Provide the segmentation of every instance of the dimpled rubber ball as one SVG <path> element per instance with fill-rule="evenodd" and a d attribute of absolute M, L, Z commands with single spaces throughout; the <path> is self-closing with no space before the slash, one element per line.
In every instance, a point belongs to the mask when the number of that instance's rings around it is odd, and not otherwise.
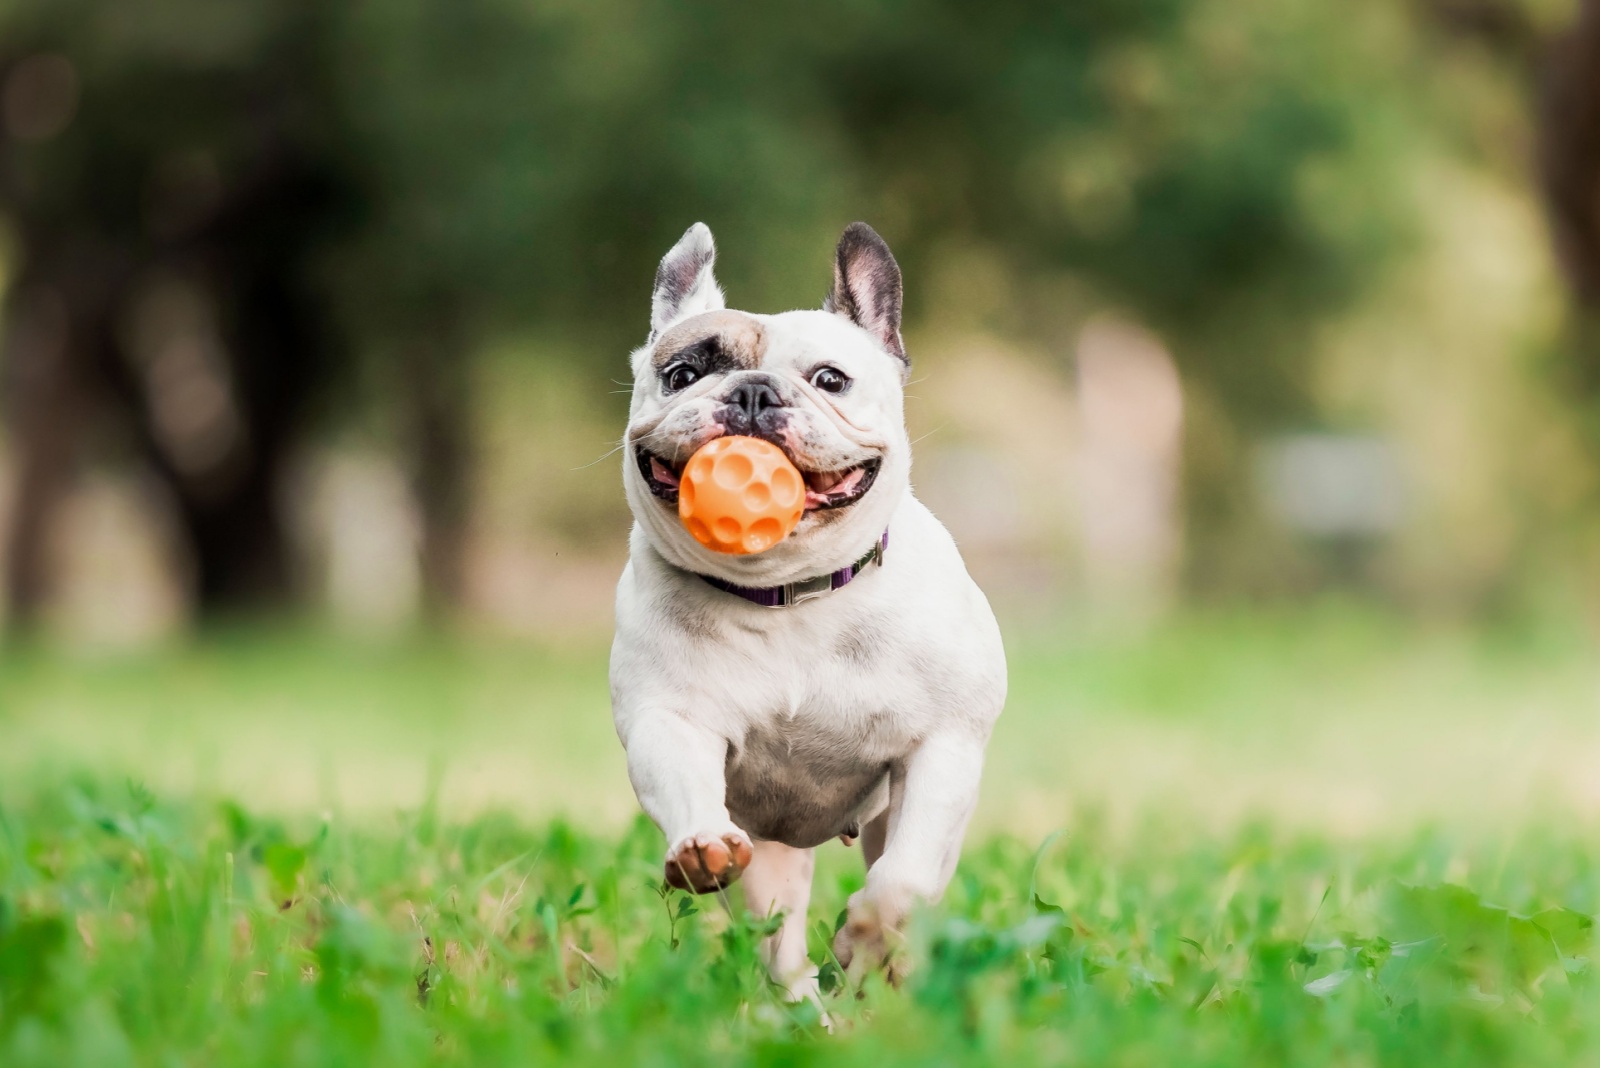
<path fill-rule="evenodd" d="M 787 536 L 798 523 L 804 510 L 805 488 L 802 476 L 778 447 L 766 441 L 746 436 L 724 436 L 707 443 L 691 457 L 682 472 L 679 489 L 679 512 L 682 522 L 696 540 L 714 551 L 732 554 L 754 554 L 767 550 Z"/>

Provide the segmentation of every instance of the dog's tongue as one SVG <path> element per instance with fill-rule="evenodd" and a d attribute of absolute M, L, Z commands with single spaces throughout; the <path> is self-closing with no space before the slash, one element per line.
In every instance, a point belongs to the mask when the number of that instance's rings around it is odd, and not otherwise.
<path fill-rule="evenodd" d="M 859 483 L 865 472 L 865 467 L 855 467 L 842 475 L 836 476 L 827 474 L 814 476 L 806 494 L 805 508 L 815 508 L 824 506 L 832 500 L 850 494 Z"/>
<path fill-rule="evenodd" d="M 677 486 L 680 482 L 679 476 L 673 472 L 656 457 L 650 456 L 652 476 L 658 481 L 668 485 Z"/>

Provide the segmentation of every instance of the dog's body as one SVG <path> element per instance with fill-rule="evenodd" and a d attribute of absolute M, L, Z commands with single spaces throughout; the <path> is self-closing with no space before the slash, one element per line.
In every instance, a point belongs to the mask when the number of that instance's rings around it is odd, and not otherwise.
<path fill-rule="evenodd" d="M 636 522 L 619 591 L 611 676 L 615 720 L 639 801 L 668 837 L 667 879 L 684 888 L 707 893 L 743 875 L 750 911 L 786 915 L 766 949 L 774 977 L 798 997 L 814 991 L 815 971 L 805 957 L 805 922 L 814 847 L 832 837 L 861 835 L 870 873 L 834 945 L 841 962 L 878 959 L 913 903 L 938 898 L 950 878 L 976 798 L 984 747 L 1005 699 L 1005 664 L 997 625 L 948 533 L 912 494 L 901 400 L 907 365 L 899 336 L 900 274 L 886 245 L 862 223 L 849 228 L 840 243 L 828 309 L 765 316 L 726 311 L 712 273 L 711 233 L 697 223 L 664 259 L 657 277 L 650 342 L 635 352 L 625 485 Z M 723 433 L 760 436 L 780 446 L 807 478 L 807 509 L 796 530 L 772 549 L 751 557 L 714 554 L 692 538 L 676 517 L 677 472 L 698 448 Z M 747 589 L 778 587 L 837 572 L 869 559 L 849 584 L 790 607 L 763 607 L 706 579 Z"/>

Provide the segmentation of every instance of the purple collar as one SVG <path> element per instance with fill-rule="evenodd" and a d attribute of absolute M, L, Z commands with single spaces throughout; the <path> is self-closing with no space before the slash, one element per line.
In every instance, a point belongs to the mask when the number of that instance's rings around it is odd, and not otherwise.
<path fill-rule="evenodd" d="M 841 588 L 847 585 L 868 567 L 875 564 L 881 567 L 890 537 L 886 529 L 880 540 L 857 562 L 834 572 L 774 587 L 754 588 L 739 586 L 708 575 L 699 575 L 707 584 L 763 607 L 774 608 L 791 607 Z"/>

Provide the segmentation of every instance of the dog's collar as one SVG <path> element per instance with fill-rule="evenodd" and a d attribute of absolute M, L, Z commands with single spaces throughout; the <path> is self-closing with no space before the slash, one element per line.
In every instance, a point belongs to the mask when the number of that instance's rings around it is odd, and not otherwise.
<path fill-rule="evenodd" d="M 791 607 L 822 596 L 847 585 L 871 565 L 882 565 L 889 539 L 888 530 L 882 536 L 864 556 L 852 565 L 830 573 L 773 587 L 757 588 L 739 586 L 709 575 L 697 575 L 704 581 L 714 587 L 763 607 L 774 608 Z"/>

